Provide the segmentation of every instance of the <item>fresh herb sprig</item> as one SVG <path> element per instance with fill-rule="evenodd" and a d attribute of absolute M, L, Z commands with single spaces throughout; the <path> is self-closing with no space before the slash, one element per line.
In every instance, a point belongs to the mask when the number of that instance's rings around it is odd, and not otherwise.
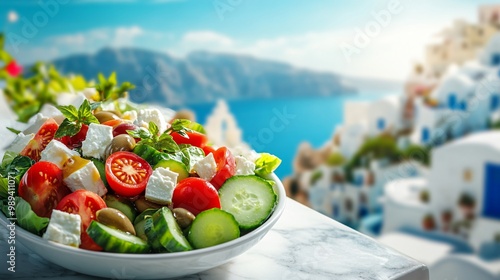
<path fill-rule="evenodd" d="M 148 129 L 142 128 L 137 129 L 139 130 L 130 130 L 126 132 L 130 135 L 135 138 L 141 138 L 140 144 L 148 145 L 153 147 L 157 150 L 163 152 L 172 153 L 176 153 L 180 151 L 179 147 L 170 134 L 166 131 L 161 134 L 157 125 L 153 122 L 149 122 Z"/>
<path fill-rule="evenodd" d="M 126 97 L 128 91 L 135 88 L 133 84 L 129 82 L 123 82 L 118 88 L 117 86 L 118 84 L 116 74 L 114 71 L 107 79 L 102 73 L 98 73 L 98 78 L 99 84 L 95 86 L 99 94 L 100 101 L 105 101 L 116 100 L 120 98 Z"/>
<path fill-rule="evenodd" d="M 87 100 L 85 100 L 77 110 L 74 105 L 60 106 L 56 107 L 61 111 L 65 118 L 59 127 L 55 135 L 55 138 L 60 138 L 66 136 L 73 136 L 77 134 L 82 128 L 83 124 L 88 125 L 92 123 L 100 124 L 99 123 L 98 119 L 93 115 L 93 111 L 99 106 L 99 103 L 91 103 Z"/>
<path fill-rule="evenodd" d="M 198 123 L 185 119 L 175 119 L 172 124 L 171 127 L 166 130 L 166 133 L 170 133 L 175 132 L 185 138 L 189 138 L 187 132 L 198 132 L 204 134 L 206 134 L 206 132 L 202 125 Z"/>

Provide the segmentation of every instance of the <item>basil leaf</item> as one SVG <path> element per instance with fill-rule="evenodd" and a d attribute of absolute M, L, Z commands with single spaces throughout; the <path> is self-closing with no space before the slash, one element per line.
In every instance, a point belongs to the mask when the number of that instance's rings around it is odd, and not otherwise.
<path fill-rule="evenodd" d="M 35 162 L 30 158 L 25 156 L 17 155 L 11 160 L 11 154 L 6 154 L 2 163 L 2 167 L 0 171 L 0 187 L 1 185 L 0 193 L 0 197 L 5 198 L 9 196 L 7 192 L 12 191 L 17 195 L 17 187 L 22 177 L 26 172 Z M 10 189 L 9 191 L 8 181 L 9 179 L 12 180 L 13 178 L 15 185 L 15 190 Z"/>
<path fill-rule="evenodd" d="M 187 158 L 189 163 L 187 166 L 189 170 L 192 170 L 193 166 L 199 161 L 203 159 L 205 155 L 204 151 L 200 148 L 195 146 L 187 145 L 183 145 L 180 147 L 182 152 L 186 157 Z"/>
<path fill-rule="evenodd" d="M 169 153 L 175 153 L 180 152 L 180 149 L 176 142 L 173 139 L 171 135 L 165 133 L 160 136 L 160 137 L 157 142 L 156 141 L 155 147 L 157 150 L 162 151 Z"/>
<path fill-rule="evenodd" d="M 275 156 L 268 153 L 261 153 L 261 155 L 255 162 L 256 167 L 255 172 L 258 175 L 262 177 L 267 175 L 273 172 L 281 163 L 281 159 Z"/>
<path fill-rule="evenodd" d="M 79 117 L 78 110 L 72 105 L 70 105 L 66 106 L 56 106 L 63 115 L 66 118 L 70 121 L 73 122 L 77 121 Z"/>
<path fill-rule="evenodd" d="M 151 134 L 152 137 L 155 138 L 153 137 L 158 137 L 159 133 L 159 129 L 158 127 L 154 122 L 150 121 L 148 125 L 148 129 Z"/>
<path fill-rule="evenodd" d="M 93 115 L 90 103 L 86 98 L 78 110 L 78 121 L 85 124 L 89 125 L 90 123 L 94 123 L 99 124 L 99 122 L 97 118 Z"/>
<path fill-rule="evenodd" d="M 17 134 L 21 133 L 21 131 L 10 127 L 7 127 L 7 129 L 17 135 Z"/>
<path fill-rule="evenodd" d="M 190 122 L 189 124 L 185 126 L 188 130 L 195 131 L 204 134 L 206 134 L 206 132 L 203 126 L 200 124 L 196 122 Z"/>
<path fill-rule="evenodd" d="M 82 125 L 81 123 L 75 123 L 70 121 L 66 118 L 61 124 L 56 132 L 56 133 L 54 137 L 56 138 L 60 138 L 66 136 L 73 136 L 77 134 L 81 129 Z"/>

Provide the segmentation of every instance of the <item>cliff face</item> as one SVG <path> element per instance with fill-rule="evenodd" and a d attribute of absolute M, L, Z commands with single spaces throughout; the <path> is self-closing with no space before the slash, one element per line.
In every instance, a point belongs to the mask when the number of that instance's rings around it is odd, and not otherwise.
<path fill-rule="evenodd" d="M 108 75 L 113 71 L 117 72 L 120 81 L 129 81 L 135 84 L 137 88 L 130 93 L 133 101 L 154 102 L 166 105 L 180 105 L 210 101 L 220 98 L 230 99 L 313 96 L 330 96 L 354 93 L 354 89 L 342 84 L 340 76 L 330 73 L 323 73 L 300 69 L 287 64 L 263 60 L 245 56 L 199 52 L 195 52 L 182 59 L 173 57 L 163 53 L 130 48 L 104 49 L 94 54 L 75 55 L 53 61 L 57 69 L 65 73 L 79 73 L 88 79 L 95 78 L 98 72 Z"/>

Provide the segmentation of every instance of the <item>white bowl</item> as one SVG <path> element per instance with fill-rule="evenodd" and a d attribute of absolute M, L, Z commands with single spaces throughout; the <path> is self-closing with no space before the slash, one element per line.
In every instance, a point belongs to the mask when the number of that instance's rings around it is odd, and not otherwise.
<path fill-rule="evenodd" d="M 276 181 L 274 188 L 278 198 L 278 203 L 273 213 L 265 223 L 251 232 L 235 240 L 212 247 L 185 252 L 153 254 L 124 254 L 101 252 L 97 252 L 75 248 L 48 241 L 19 227 L 16 227 L 16 236 L 26 247 L 47 260 L 62 267 L 84 274 L 108 278 L 131 278 L 148 279 L 177 277 L 196 273 L 216 267 L 245 252 L 259 242 L 279 219 L 285 207 L 286 195 L 283 185 L 276 175 L 272 174 L 269 179 Z M 4 226 L 8 225 L 5 215 L 0 215 L 0 223 Z"/>

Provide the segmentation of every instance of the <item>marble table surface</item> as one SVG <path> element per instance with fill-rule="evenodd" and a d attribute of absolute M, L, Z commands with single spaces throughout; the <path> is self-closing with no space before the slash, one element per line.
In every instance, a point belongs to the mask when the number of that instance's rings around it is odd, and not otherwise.
<path fill-rule="evenodd" d="M 189 276 L 183 279 L 315 279 L 389 279 L 422 280 L 428 279 L 428 270 L 426 266 L 371 239 L 292 200 L 288 199 L 286 208 L 281 218 L 273 228 L 255 247 L 224 265 L 198 274 Z M 0 254 L 0 279 L 34 279 L 92 279 L 92 277 L 70 271 L 48 262 L 21 245 L 17 245 L 17 262 L 15 274 L 7 271 L 6 254 Z M 0 230 L 0 248 L 6 248 L 7 229 L 3 227 Z"/>

